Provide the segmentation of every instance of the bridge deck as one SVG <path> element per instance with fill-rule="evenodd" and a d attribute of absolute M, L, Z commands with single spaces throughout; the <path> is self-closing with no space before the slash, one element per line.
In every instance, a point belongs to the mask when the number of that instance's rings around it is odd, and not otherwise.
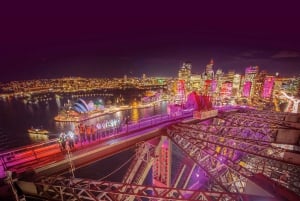
<path fill-rule="evenodd" d="M 154 118 L 145 119 L 134 124 L 126 125 L 123 127 L 122 131 L 113 134 L 107 137 L 89 142 L 75 144 L 75 148 L 70 152 L 74 161 L 76 168 L 79 164 L 80 166 L 89 161 L 96 160 L 114 153 L 121 150 L 120 144 L 124 150 L 140 141 L 146 140 L 158 135 L 156 134 L 149 133 L 154 130 L 158 131 L 158 129 L 170 124 L 172 124 L 182 120 L 190 118 L 193 114 L 189 113 L 181 116 L 173 117 L 166 115 L 161 115 L 153 117 Z M 67 151 L 61 151 L 58 141 L 57 140 L 48 141 L 48 142 L 13 150 L 5 153 L 0 154 L 0 178 L 6 177 L 6 171 L 14 172 L 21 175 L 23 172 L 35 170 L 41 172 L 49 165 L 52 167 L 60 165 L 67 167 L 65 168 L 57 168 L 57 172 L 66 171 L 62 169 L 69 168 L 65 164 L 68 162 Z M 86 157 L 86 160 L 82 160 L 82 156 L 90 156 L 85 153 L 92 153 L 97 151 L 97 158 Z M 52 172 L 54 175 L 55 171 L 56 170 L 52 169 L 54 172 Z"/>

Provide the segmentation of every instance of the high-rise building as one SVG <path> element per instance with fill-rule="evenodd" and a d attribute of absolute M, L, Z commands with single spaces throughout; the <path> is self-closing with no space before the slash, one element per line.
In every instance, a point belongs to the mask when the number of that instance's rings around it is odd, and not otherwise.
<path fill-rule="evenodd" d="M 262 98 L 271 98 L 272 92 L 273 94 L 274 81 L 274 79 L 275 81 L 274 76 L 268 76 L 266 77 L 265 78 L 263 88 L 262 95 L 261 93 Z"/>
<path fill-rule="evenodd" d="M 192 74 L 191 77 L 190 81 L 191 83 L 191 89 L 194 91 L 200 91 L 202 86 L 203 86 L 203 81 L 201 75 L 196 74 Z"/>
<path fill-rule="evenodd" d="M 188 91 L 191 90 L 191 85 L 190 81 L 191 77 L 191 73 L 192 63 L 190 62 L 183 62 L 183 64 L 179 70 L 178 73 L 178 78 L 179 80 L 183 80 L 185 82 L 186 88 Z"/>
<path fill-rule="evenodd" d="M 233 78 L 232 93 L 233 96 L 240 96 L 239 90 L 240 92 L 241 79 L 241 75 L 237 74 L 235 74 Z"/>
<path fill-rule="evenodd" d="M 257 66 L 249 66 L 251 67 L 247 67 L 245 71 L 245 78 L 244 83 L 243 96 L 248 97 L 252 97 L 254 93 L 256 84 L 256 78 L 258 74 L 259 70 L 259 67 Z"/>
<path fill-rule="evenodd" d="M 234 70 L 229 70 L 227 74 L 227 81 L 232 82 L 234 78 L 235 72 Z"/>
<path fill-rule="evenodd" d="M 190 79 L 192 64 L 191 62 L 183 62 L 183 64 L 179 70 L 178 74 L 178 78 L 181 80 L 183 80 L 188 81 L 186 80 Z"/>
<path fill-rule="evenodd" d="M 216 80 L 220 80 L 220 79 L 224 74 L 221 69 L 217 69 L 217 70 L 215 74 L 215 78 Z"/>
<path fill-rule="evenodd" d="M 245 81 L 248 81 L 253 82 L 258 74 L 259 70 L 259 67 L 257 66 L 249 66 L 251 67 L 247 67 L 245 71 Z"/>
<path fill-rule="evenodd" d="M 267 72 L 263 70 L 256 76 L 255 83 L 255 90 L 253 96 L 256 100 L 259 100 L 261 98 L 269 98 L 271 97 L 266 97 L 264 94 L 265 81 L 267 74 Z"/>
<path fill-rule="evenodd" d="M 212 58 L 209 63 L 209 64 L 206 65 L 206 67 L 205 72 L 207 76 L 207 79 L 213 79 L 214 77 L 214 70 L 213 72 L 214 62 Z"/>

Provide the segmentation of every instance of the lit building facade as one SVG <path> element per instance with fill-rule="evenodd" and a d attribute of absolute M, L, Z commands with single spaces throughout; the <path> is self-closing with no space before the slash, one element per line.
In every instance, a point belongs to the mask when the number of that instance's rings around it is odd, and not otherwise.
<path fill-rule="evenodd" d="M 232 87 L 232 95 L 236 97 L 240 97 L 241 80 L 241 75 L 237 74 L 235 74 L 233 78 Z"/>
<path fill-rule="evenodd" d="M 201 75 L 193 74 L 192 76 L 191 74 L 190 82 L 191 86 L 191 90 L 196 91 L 201 91 L 203 85 L 203 81 Z"/>
<path fill-rule="evenodd" d="M 209 64 L 206 65 L 206 67 L 205 72 L 207 76 L 207 79 L 210 80 L 214 78 L 214 72 L 213 68 L 214 66 L 214 62 L 212 58 L 209 63 Z"/>
<path fill-rule="evenodd" d="M 252 82 L 248 81 L 246 81 L 245 83 L 244 81 L 242 96 L 247 98 L 250 97 L 251 88 L 252 86 Z"/>
<path fill-rule="evenodd" d="M 224 98 L 230 98 L 232 95 L 232 86 L 233 86 L 232 82 L 224 82 L 222 85 L 220 92 L 221 97 Z"/>
<path fill-rule="evenodd" d="M 255 91 L 256 79 L 257 76 L 259 71 L 259 67 L 257 66 L 249 66 L 251 67 L 247 67 L 245 73 L 245 78 L 243 87 L 243 91 L 242 95 L 245 97 L 250 98 L 252 97 Z"/>
<path fill-rule="evenodd" d="M 180 80 L 184 80 L 186 86 L 186 90 L 191 90 L 191 73 L 192 63 L 190 62 L 184 62 L 181 68 L 179 69 L 178 74 L 178 79 Z"/>
<path fill-rule="evenodd" d="M 264 81 L 262 95 L 261 93 L 262 98 L 268 99 L 272 97 L 274 82 L 275 84 L 275 80 L 274 76 L 267 76 Z"/>

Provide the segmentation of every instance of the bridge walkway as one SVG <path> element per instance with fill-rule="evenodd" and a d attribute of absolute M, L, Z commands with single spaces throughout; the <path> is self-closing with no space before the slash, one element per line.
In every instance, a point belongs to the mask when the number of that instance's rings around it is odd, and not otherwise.
<path fill-rule="evenodd" d="M 11 150 L 0 154 L 0 178 L 5 178 L 8 170 L 18 175 L 30 170 L 37 169 L 41 169 L 48 165 L 54 166 L 60 162 L 65 161 L 66 163 L 66 151 L 62 151 L 58 142 L 58 139 L 54 139 L 43 143 Z M 82 143 L 78 142 L 70 152 L 73 159 L 84 153 L 89 153 L 94 150 L 102 148 L 102 152 L 105 148 L 107 154 L 112 154 L 116 149 L 110 148 L 125 140 L 130 140 L 132 137 L 132 142 L 137 142 L 140 140 L 148 140 L 146 136 L 137 138 L 137 136 L 142 136 L 142 134 L 155 130 L 164 126 L 172 124 L 182 120 L 193 117 L 191 113 L 186 113 L 179 116 L 160 115 L 150 118 L 141 120 L 135 123 L 124 125 L 120 132 L 113 133 L 110 135 L 93 141 Z M 149 137 L 155 137 L 156 135 L 150 133 Z M 132 143 L 128 143 L 129 146 Z"/>

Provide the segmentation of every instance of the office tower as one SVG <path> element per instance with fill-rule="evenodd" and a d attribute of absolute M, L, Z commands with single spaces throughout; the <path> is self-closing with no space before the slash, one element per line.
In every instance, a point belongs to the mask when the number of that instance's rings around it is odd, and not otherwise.
<path fill-rule="evenodd" d="M 256 82 L 256 78 L 258 74 L 259 70 L 259 67 L 257 66 L 249 66 L 251 67 L 247 67 L 245 71 L 245 77 L 243 91 L 243 96 L 246 97 L 251 98 L 253 96 L 255 89 Z"/>
<path fill-rule="evenodd" d="M 205 72 L 207 76 L 207 79 L 213 79 L 214 77 L 214 70 L 213 72 L 214 62 L 212 58 L 209 63 L 209 64 L 206 65 L 206 67 Z"/>
<path fill-rule="evenodd" d="M 178 73 L 178 78 L 179 80 L 183 80 L 185 84 L 186 88 L 186 90 L 190 91 L 191 89 L 191 82 L 190 84 L 191 77 L 191 73 L 192 63 L 190 62 L 183 62 L 183 64 L 179 70 Z"/>

